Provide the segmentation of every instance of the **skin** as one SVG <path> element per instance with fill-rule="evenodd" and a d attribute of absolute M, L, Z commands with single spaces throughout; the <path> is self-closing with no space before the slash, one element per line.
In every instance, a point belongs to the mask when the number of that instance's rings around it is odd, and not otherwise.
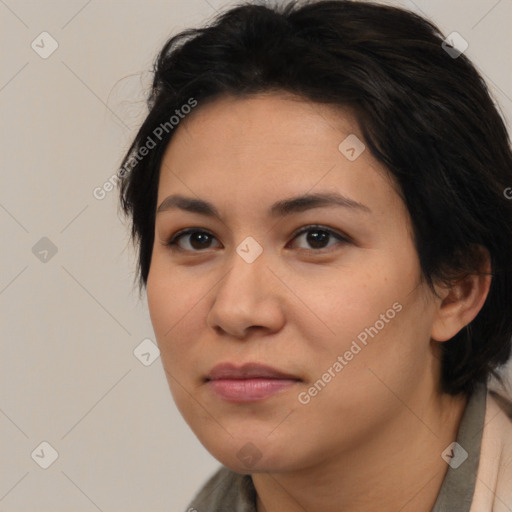
<path fill-rule="evenodd" d="M 438 344 L 451 338 L 477 315 L 489 291 L 490 277 L 471 275 L 450 287 L 437 287 L 438 299 L 422 281 L 418 257 L 412 241 L 410 217 L 384 167 L 366 150 L 351 162 L 337 148 L 350 133 L 364 140 L 352 112 L 275 92 L 243 98 L 224 97 L 198 107 L 179 124 L 162 160 L 157 206 L 172 193 L 213 202 L 223 220 L 175 209 L 156 214 L 154 247 L 147 285 L 148 306 L 171 392 L 184 419 L 207 450 L 224 465 L 237 472 L 251 475 L 258 495 L 258 512 L 333 511 L 428 512 L 433 506 L 448 467 L 440 455 L 455 438 L 467 398 L 440 393 Z M 257 403 L 232 403 L 219 398 L 205 382 L 205 376 L 217 363 L 230 361 L 238 365 L 251 361 L 266 364 L 302 379 L 293 386 Z M 339 192 L 369 207 L 370 214 L 332 205 L 279 218 L 268 218 L 267 210 L 274 202 L 307 192 Z M 299 403 L 298 394 L 306 391 L 348 350 L 358 334 L 374 324 L 397 302 L 403 307 L 308 404 Z M 317 223 L 351 239 L 343 243 L 333 236 L 314 246 L 306 233 L 294 238 L 296 230 Z M 185 228 L 196 228 L 212 235 L 208 243 L 186 235 L 178 242 L 181 252 L 165 245 L 174 233 Z M 264 251 L 250 264 L 235 250 L 250 235 Z M 236 455 L 250 441 L 259 460 L 249 468 Z"/>

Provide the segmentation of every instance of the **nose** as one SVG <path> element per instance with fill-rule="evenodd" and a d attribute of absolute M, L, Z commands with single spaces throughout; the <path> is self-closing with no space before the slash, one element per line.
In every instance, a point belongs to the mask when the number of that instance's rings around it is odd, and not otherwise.
<path fill-rule="evenodd" d="M 214 289 L 214 300 L 207 317 L 207 325 L 219 333 L 242 339 L 247 337 L 251 331 L 258 330 L 268 333 L 277 331 L 282 328 L 284 321 L 283 305 L 286 288 L 269 268 L 263 252 L 255 261 L 249 263 L 235 253 L 233 259 L 232 266 Z"/>

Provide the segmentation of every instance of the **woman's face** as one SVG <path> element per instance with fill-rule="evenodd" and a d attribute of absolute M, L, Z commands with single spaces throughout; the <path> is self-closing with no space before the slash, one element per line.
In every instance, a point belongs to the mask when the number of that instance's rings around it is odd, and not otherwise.
<path fill-rule="evenodd" d="M 162 161 L 157 206 L 172 194 L 211 203 L 220 217 L 168 205 L 156 214 L 155 240 L 146 290 L 151 318 L 172 395 L 182 415 L 203 445 L 221 462 L 239 473 L 299 470 L 363 446 L 383 427 L 410 413 L 405 406 L 429 399 L 437 385 L 439 360 L 433 355 L 430 343 L 436 307 L 420 277 L 419 261 L 413 244 L 409 214 L 381 166 L 360 143 L 362 135 L 351 113 L 277 94 L 266 94 L 243 99 L 224 98 L 196 108 L 178 127 Z M 218 363 L 267 365 L 290 376 L 292 380 L 207 381 L 207 376 Z M 336 194 L 347 197 L 345 204 L 296 203 L 288 208 L 272 208 L 274 204 L 307 194 Z M 166 245 L 176 232 L 188 228 L 197 232 L 183 235 L 170 246 Z"/>

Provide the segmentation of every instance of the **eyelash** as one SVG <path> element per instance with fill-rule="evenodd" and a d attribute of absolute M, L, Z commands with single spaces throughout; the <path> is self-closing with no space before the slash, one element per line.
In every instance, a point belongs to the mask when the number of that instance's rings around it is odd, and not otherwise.
<path fill-rule="evenodd" d="M 179 231 L 172 236 L 169 241 L 164 244 L 173 251 L 177 251 L 198 253 L 207 251 L 209 248 L 202 250 L 194 250 L 182 249 L 176 243 L 184 236 L 196 233 L 201 233 L 213 236 L 210 232 L 202 229 L 194 228 L 190 228 Z M 319 231 L 327 233 L 338 239 L 342 244 L 347 243 L 352 243 L 348 236 L 343 236 L 339 233 L 325 226 L 319 225 L 310 225 L 300 229 L 300 230 L 292 235 L 292 240 L 302 235 L 311 231 Z M 310 253 L 323 253 L 330 252 L 334 246 L 317 249 L 300 249 Z"/>

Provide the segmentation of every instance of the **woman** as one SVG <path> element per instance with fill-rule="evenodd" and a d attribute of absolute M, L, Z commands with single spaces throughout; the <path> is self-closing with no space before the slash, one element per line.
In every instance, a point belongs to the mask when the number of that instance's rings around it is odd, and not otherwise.
<path fill-rule="evenodd" d="M 271 7 L 249 4 L 230 9 L 206 28 L 186 31 L 168 40 L 157 59 L 148 114 L 121 166 L 121 206 L 132 221 L 132 236 L 138 248 L 139 285 L 146 288 L 151 318 L 172 395 L 184 418 L 204 447 L 223 464 L 192 500 L 189 511 L 412 511 L 503 512 L 512 509 L 512 426 L 509 393 L 498 371 L 510 357 L 512 330 L 512 238 L 512 157 L 507 131 L 480 76 L 464 54 L 458 36 L 446 40 L 431 23 L 405 10 L 364 2 L 324 1 Z"/>

